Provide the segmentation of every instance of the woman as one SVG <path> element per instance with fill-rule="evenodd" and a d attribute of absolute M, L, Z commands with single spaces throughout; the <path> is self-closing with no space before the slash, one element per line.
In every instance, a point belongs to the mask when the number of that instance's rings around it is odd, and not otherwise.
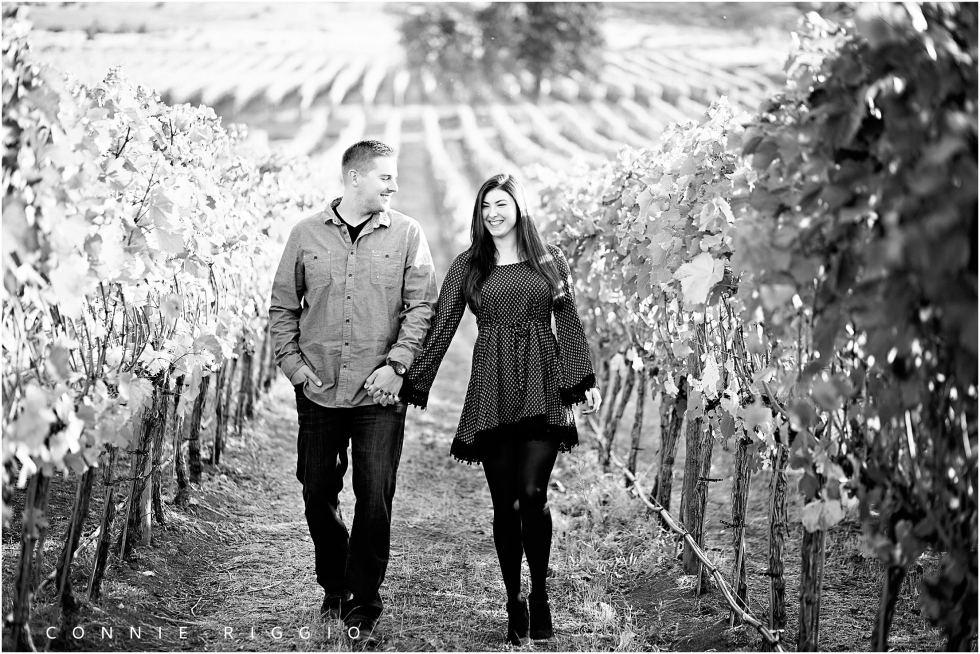
<path fill-rule="evenodd" d="M 468 306 L 477 318 L 479 334 L 474 348 L 470 381 L 451 453 L 457 460 L 482 463 L 493 502 L 493 537 L 507 594 L 508 640 L 514 645 L 554 637 L 546 581 L 552 534 L 552 522 L 546 493 L 558 451 L 567 451 L 579 442 L 571 406 L 586 401 L 586 414 L 598 411 L 601 401 L 582 324 L 577 313 L 567 261 L 558 248 L 544 245 L 528 212 L 523 188 L 514 177 L 501 174 L 486 180 L 477 194 L 471 228 L 472 246 L 453 261 L 443 282 L 435 316 L 420 353 L 409 372 L 401 394 L 405 400 L 424 409 L 439 366 Z M 526 555 L 532 582 L 526 601 L 521 592 L 521 556 Z M 558 340 L 550 325 L 553 314 Z"/>

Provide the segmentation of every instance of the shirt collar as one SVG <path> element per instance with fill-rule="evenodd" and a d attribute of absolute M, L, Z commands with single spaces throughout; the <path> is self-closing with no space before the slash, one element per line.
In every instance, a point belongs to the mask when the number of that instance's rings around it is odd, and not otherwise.
<path fill-rule="evenodd" d="M 373 214 L 369 220 L 371 221 L 372 229 L 376 229 L 380 226 L 390 227 L 391 219 L 389 212 L 378 212 Z M 330 210 L 325 213 L 327 218 L 337 226 L 341 226 L 342 222 L 338 217 L 334 210 L 340 203 L 343 197 L 338 197 L 330 202 Z"/>

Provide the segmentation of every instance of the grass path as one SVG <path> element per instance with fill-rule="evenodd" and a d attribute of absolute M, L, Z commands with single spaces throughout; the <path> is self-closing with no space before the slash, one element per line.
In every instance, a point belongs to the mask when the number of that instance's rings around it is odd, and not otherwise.
<path fill-rule="evenodd" d="M 183 542 L 204 523 L 203 554 L 195 571 L 194 559 L 181 559 L 187 567 L 182 576 L 176 569 L 144 558 L 141 567 L 171 576 L 173 585 L 151 606 L 138 602 L 134 613 L 172 616 L 174 628 L 164 629 L 164 636 L 176 634 L 176 625 L 188 625 L 189 648 L 221 651 L 348 650 L 339 622 L 322 623 L 317 616 L 321 595 L 313 574 L 313 548 L 305 522 L 299 484 L 294 477 L 296 417 L 290 386 L 280 377 L 247 430 L 248 443 L 235 443 L 221 467 L 224 472 L 202 485 L 190 515 L 175 514 L 167 536 Z M 429 410 L 410 409 L 394 507 L 393 538 L 388 575 L 382 592 L 387 606 L 377 632 L 384 639 L 378 649 L 390 651 L 438 650 L 449 651 L 497 650 L 504 648 L 503 588 L 490 535 L 491 504 L 481 468 L 457 463 L 447 455 L 462 401 L 472 334 L 463 333 L 454 341 L 432 393 Z M 605 649 L 610 625 L 598 620 L 582 597 L 603 595 L 575 570 L 562 533 L 556 538 L 553 565 L 556 578 L 552 584 L 558 639 L 537 648 L 562 650 Z M 342 502 L 348 524 L 354 510 L 349 475 Z M 189 549 L 170 542 L 161 549 Z M 558 508 L 555 522 L 561 523 L 566 515 Z"/>
<path fill-rule="evenodd" d="M 386 650 L 467 649 L 493 647 L 493 616 L 474 612 L 480 596 L 498 592 L 493 551 L 485 531 L 489 501 L 480 469 L 457 464 L 448 457 L 448 445 L 461 399 L 452 396 L 460 380 L 448 374 L 438 382 L 429 411 L 410 410 L 394 508 L 392 552 L 383 594 L 387 609 L 378 628 Z M 251 482 L 240 486 L 239 505 L 214 506 L 220 498 L 201 498 L 201 503 L 243 520 L 240 527 L 253 533 L 220 553 L 226 570 L 235 569 L 226 586 L 213 585 L 201 614 L 205 632 L 223 636 L 225 625 L 250 636 L 254 625 L 257 639 L 216 638 L 206 643 L 206 649 L 293 649 L 345 649 L 339 623 L 320 623 L 317 613 L 322 596 L 313 574 L 313 547 L 303 515 L 300 485 L 294 476 L 296 419 L 294 401 L 288 384 L 280 377 L 252 426 L 255 457 L 245 454 L 244 448 L 236 448 L 227 465 L 246 470 Z M 464 342 L 448 355 L 447 370 L 466 370 Z M 349 524 L 354 504 L 348 477 L 341 504 Z M 277 643 L 271 631 L 280 626 L 284 639 Z M 302 628 L 307 626 L 310 638 L 304 640 Z M 260 589 L 245 594 L 243 588 Z M 229 502 L 235 494 L 223 494 Z"/>

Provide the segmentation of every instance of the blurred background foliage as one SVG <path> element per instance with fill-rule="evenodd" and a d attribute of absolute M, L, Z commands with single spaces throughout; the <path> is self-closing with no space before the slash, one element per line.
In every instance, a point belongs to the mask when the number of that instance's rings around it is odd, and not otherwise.
<path fill-rule="evenodd" d="M 477 4 L 449 3 L 429 3 L 412 6 L 401 25 L 401 35 L 409 65 L 428 69 L 442 78 L 464 78 L 480 71 L 490 77 L 507 70 L 524 69 L 532 78 L 532 94 L 540 94 L 543 80 L 554 74 L 582 74 L 586 80 L 595 79 L 601 66 L 601 53 L 606 43 L 601 30 L 604 6 L 597 2 L 555 3 L 548 2 L 516 2 Z"/>

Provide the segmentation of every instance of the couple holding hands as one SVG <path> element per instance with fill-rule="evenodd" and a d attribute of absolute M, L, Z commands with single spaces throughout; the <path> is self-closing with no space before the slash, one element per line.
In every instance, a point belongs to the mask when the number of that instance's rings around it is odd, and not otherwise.
<path fill-rule="evenodd" d="M 598 411 L 601 401 L 582 324 L 578 316 L 568 263 L 559 248 L 544 244 L 528 211 L 522 186 L 513 176 L 502 174 L 487 179 L 476 194 L 471 229 L 471 246 L 452 262 L 438 294 L 432 257 L 418 221 L 390 208 L 391 195 L 398 191 L 396 153 L 382 142 L 369 140 L 353 144 L 342 156 L 344 193 L 325 210 L 298 222 L 289 235 L 273 284 L 270 313 L 278 366 L 294 385 L 299 423 L 297 477 L 301 483 L 307 521 L 315 549 L 316 579 L 325 592 L 321 615 L 343 619 L 352 640 L 371 643 L 384 606 L 379 592 L 389 560 L 391 514 L 408 403 L 424 409 L 434 378 L 467 306 L 477 318 L 478 332 L 464 405 L 450 454 L 461 462 L 482 463 L 493 503 L 493 538 L 506 591 L 507 641 L 516 645 L 554 637 L 546 581 L 553 530 L 546 489 L 559 451 L 567 451 L 579 442 L 571 406 L 585 401 L 587 413 Z M 349 533 L 342 518 L 339 498 L 350 457 L 353 465 L 354 517 Z M 527 598 L 521 591 L 521 557 L 527 557 L 531 585 Z"/>

